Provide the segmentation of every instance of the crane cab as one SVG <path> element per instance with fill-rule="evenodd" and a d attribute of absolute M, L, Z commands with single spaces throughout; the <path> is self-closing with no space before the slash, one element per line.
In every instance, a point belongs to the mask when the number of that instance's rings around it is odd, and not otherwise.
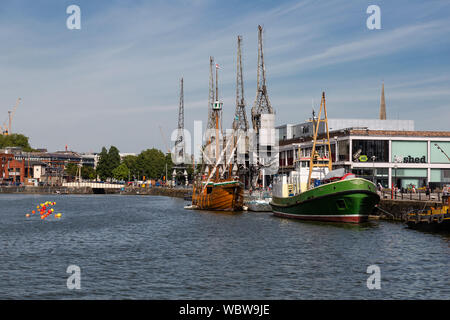
<path fill-rule="evenodd" d="M 223 103 L 217 100 L 212 104 L 212 109 L 215 110 L 222 110 Z"/>

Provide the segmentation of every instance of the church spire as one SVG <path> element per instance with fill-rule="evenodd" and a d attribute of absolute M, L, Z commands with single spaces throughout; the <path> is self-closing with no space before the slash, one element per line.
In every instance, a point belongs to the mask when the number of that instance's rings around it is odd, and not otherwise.
<path fill-rule="evenodd" d="M 382 84 L 381 98 L 380 109 L 380 120 L 386 120 L 386 106 L 385 102 L 384 85 L 384 81 Z"/>

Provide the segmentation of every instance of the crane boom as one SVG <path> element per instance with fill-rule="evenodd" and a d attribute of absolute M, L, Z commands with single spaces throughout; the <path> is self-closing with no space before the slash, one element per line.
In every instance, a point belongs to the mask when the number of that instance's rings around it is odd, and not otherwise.
<path fill-rule="evenodd" d="M 7 133 L 6 133 L 7 135 L 11 134 L 11 126 L 14 115 L 16 110 L 21 100 L 20 96 L 17 100 L 15 105 L 12 111 L 8 111 L 9 117 L 9 124 Z"/>
<path fill-rule="evenodd" d="M 164 143 L 168 153 L 171 153 L 171 151 L 169 147 L 168 146 L 166 139 L 164 135 L 163 130 L 160 124 L 159 126 L 160 132 Z"/>
<path fill-rule="evenodd" d="M 433 144 L 437 147 L 438 151 L 439 150 L 446 156 L 449 161 L 450 161 L 450 158 L 442 148 L 436 143 Z"/>

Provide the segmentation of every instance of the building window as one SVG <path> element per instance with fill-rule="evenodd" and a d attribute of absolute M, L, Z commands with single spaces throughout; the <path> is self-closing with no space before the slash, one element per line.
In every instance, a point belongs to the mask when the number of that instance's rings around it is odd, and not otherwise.
<path fill-rule="evenodd" d="M 392 153 L 391 162 L 406 163 L 428 163 L 427 154 L 427 141 L 392 141 Z"/>
<path fill-rule="evenodd" d="M 352 143 L 353 161 L 356 162 L 389 162 L 388 152 L 389 146 L 389 142 L 386 140 L 353 140 Z M 372 157 L 375 156 L 374 161 L 373 161 Z"/>
<path fill-rule="evenodd" d="M 431 173 L 430 182 L 443 183 L 450 183 L 450 169 L 431 169 Z"/>
<path fill-rule="evenodd" d="M 348 161 L 350 160 L 349 153 L 349 140 L 343 140 L 338 142 L 338 148 L 339 152 L 338 153 L 339 157 L 339 161 Z"/>
<path fill-rule="evenodd" d="M 372 181 L 376 184 L 378 185 L 380 183 L 383 187 L 387 188 L 388 186 L 388 168 L 353 168 L 351 172 L 357 176 L 357 177 L 366 179 L 367 180 Z"/>
<path fill-rule="evenodd" d="M 450 161 L 447 157 L 446 155 L 450 156 L 450 142 L 435 141 L 431 141 L 430 144 L 430 162 L 433 163 L 450 163 Z"/>

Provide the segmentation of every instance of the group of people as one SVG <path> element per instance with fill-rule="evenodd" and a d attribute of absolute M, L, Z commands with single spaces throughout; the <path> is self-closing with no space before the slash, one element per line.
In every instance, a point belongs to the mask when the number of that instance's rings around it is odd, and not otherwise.
<path fill-rule="evenodd" d="M 394 191 L 396 194 L 399 190 L 400 192 L 401 193 L 417 193 L 417 190 L 415 185 L 413 184 L 411 184 L 406 187 L 407 188 L 401 187 L 400 189 L 396 186 L 394 186 Z M 431 189 L 429 185 L 428 184 L 425 188 L 425 193 L 428 197 L 431 193 Z M 378 185 L 378 190 L 381 191 L 382 191 L 383 188 L 381 184 L 379 182 Z"/>

